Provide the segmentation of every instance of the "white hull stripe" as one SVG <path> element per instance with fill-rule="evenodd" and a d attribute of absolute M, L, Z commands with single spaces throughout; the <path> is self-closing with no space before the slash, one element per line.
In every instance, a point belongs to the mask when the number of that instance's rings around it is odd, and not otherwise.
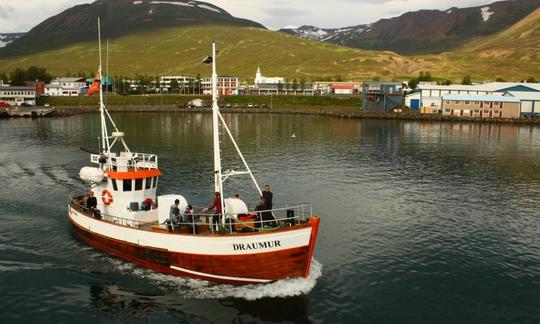
<path fill-rule="evenodd" d="M 271 282 L 271 280 L 263 279 L 259 279 L 245 278 L 235 277 L 216 275 L 200 272 L 194 271 L 187 269 L 178 267 L 171 265 L 170 268 L 184 272 L 185 272 L 200 276 L 214 278 L 219 279 L 230 280 L 248 282 L 255 282 L 264 283 Z"/>

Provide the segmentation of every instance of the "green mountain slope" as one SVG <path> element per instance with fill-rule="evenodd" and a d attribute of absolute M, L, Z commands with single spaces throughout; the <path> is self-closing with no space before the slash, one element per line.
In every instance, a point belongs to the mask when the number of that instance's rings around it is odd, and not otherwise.
<path fill-rule="evenodd" d="M 402 56 L 391 52 L 369 51 L 349 48 L 322 42 L 306 40 L 282 33 L 251 27 L 219 26 L 198 26 L 158 29 L 147 32 L 138 32 L 110 40 L 109 63 L 110 74 L 133 76 L 137 74 L 160 75 L 210 75 L 210 68 L 200 63 L 210 53 L 211 41 L 215 40 L 220 51 L 218 70 L 220 75 L 238 76 L 245 80 L 253 79 L 259 65 L 264 75 L 311 80 L 339 75 L 345 80 L 362 80 L 377 77 L 386 80 L 400 80 L 417 75 L 421 71 L 430 71 L 433 76 L 458 82 L 467 74 L 471 74 L 474 81 L 493 80 L 499 76 L 508 80 L 518 80 L 532 75 L 538 78 L 539 65 L 538 54 L 538 10 L 524 20 L 502 33 L 471 43 L 459 51 L 437 55 L 415 56 Z M 56 75 L 71 73 L 95 71 L 98 64 L 97 41 L 93 41 L 11 58 L 0 58 L 0 72 L 9 72 L 18 67 L 41 66 Z M 503 49 L 510 54 L 492 56 L 493 53 L 502 53 Z"/>
<path fill-rule="evenodd" d="M 21 37 L 4 48 L 0 49 L 0 57 L 15 56 L 40 52 L 44 50 L 55 49 L 87 41 L 94 41 L 97 36 L 96 26 L 98 18 L 101 18 L 102 38 L 116 38 L 142 32 L 152 31 L 164 28 L 209 25 L 219 25 L 266 28 L 258 23 L 249 20 L 234 17 L 224 10 L 216 6 L 206 2 L 191 0 L 170 0 L 164 1 L 142 0 L 97 0 L 89 4 L 77 5 L 43 21 Z"/>
<path fill-rule="evenodd" d="M 257 67 L 261 66 L 263 74 L 310 80 L 318 77 L 339 75 L 349 79 L 362 79 L 376 76 L 387 77 L 398 74 L 408 74 L 417 70 L 408 71 L 410 64 L 406 63 L 407 59 L 390 52 L 363 51 L 315 41 L 301 40 L 296 37 L 263 29 L 225 26 L 211 27 L 200 26 L 196 27 L 162 29 L 144 33 L 139 33 L 111 40 L 109 53 L 111 74 L 133 75 L 138 74 L 161 75 L 209 75 L 209 67 L 201 64 L 202 59 L 210 53 L 212 39 L 216 41 L 219 49 L 219 74 L 238 76 L 245 78 L 254 78 Z M 75 73 L 79 71 L 94 71 L 98 63 L 97 41 L 82 43 L 54 50 L 13 58 L 0 58 L 1 70 L 10 71 L 17 67 L 33 65 L 42 66 L 54 74 Z"/>
<path fill-rule="evenodd" d="M 509 80 L 514 80 L 531 76 L 540 77 L 540 7 L 522 20 L 506 30 L 491 36 L 478 39 L 467 44 L 460 49 L 453 52 L 447 53 L 444 56 L 448 62 L 474 76 L 492 76 L 488 79 L 494 80 L 497 76 Z M 478 77 L 476 81 L 482 81 Z"/>

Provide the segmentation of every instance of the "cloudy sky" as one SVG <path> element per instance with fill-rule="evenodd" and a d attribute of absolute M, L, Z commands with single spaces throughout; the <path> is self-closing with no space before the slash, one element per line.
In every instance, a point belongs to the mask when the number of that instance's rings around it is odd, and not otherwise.
<path fill-rule="evenodd" d="M 342 27 L 374 22 L 382 18 L 387 18 L 399 15 L 408 11 L 413 11 L 421 9 L 438 9 L 443 10 L 453 7 L 466 7 L 483 5 L 497 0 L 357 0 L 214 0 L 207 1 L 223 8 L 235 16 L 257 21 L 272 29 L 277 29 L 290 25 L 313 25 L 321 27 Z M 94 1 L 86 0 L 0 0 L 0 32 L 25 32 L 47 18 L 77 4 L 89 3 Z"/>

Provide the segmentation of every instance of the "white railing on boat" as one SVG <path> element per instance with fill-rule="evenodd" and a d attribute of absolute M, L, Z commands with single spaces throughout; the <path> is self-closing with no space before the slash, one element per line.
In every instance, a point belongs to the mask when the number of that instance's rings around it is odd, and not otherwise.
<path fill-rule="evenodd" d="M 194 213 L 191 218 L 186 215 L 181 215 L 177 220 L 169 221 L 159 224 L 157 220 L 153 222 L 144 222 L 110 215 L 102 213 L 94 214 L 82 204 L 78 203 L 77 199 L 84 198 L 84 195 L 71 196 L 70 205 L 80 212 L 117 225 L 152 231 L 153 226 L 162 225 L 174 232 L 181 228 L 188 228 L 190 233 L 197 234 L 199 225 L 208 226 L 208 230 L 213 234 L 232 234 L 242 232 L 266 231 L 289 227 L 303 223 L 312 215 L 312 205 L 307 203 L 273 203 L 280 207 L 269 210 L 251 211 L 246 214 L 245 218 L 240 215 L 227 215 L 225 224 L 222 224 L 220 215 L 205 213 Z M 241 225 L 248 230 L 237 230 L 237 225 Z M 270 219 L 264 220 L 264 212 Z M 217 223 L 213 223 L 213 218 L 219 219 Z M 202 209 L 203 207 L 194 207 Z"/>
<path fill-rule="evenodd" d="M 91 163 L 102 164 L 107 164 L 120 171 L 125 171 L 130 168 L 134 168 L 153 169 L 158 167 L 158 159 L 157 155 L 153 154 L 140 153 L 126 152 L 121 152 L 119 155 L 111 152 L 112 153 L 100 154 L 91 154 Z"/>

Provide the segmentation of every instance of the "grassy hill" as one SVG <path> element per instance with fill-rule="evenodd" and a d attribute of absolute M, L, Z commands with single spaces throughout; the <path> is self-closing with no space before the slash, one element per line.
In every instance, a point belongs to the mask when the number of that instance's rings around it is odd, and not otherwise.
<path fill-rule="evenodd" d="M 492 75 L 491 80 L 500 77 L 509 80 L 531 76 L 540 77 L 540 7 L 522 20 L 506 30 L 491 36 L 478 39 L 467 44 L 459 50 L 445 54 L 446 61 L 451 64 L 472 75 L 477 77 L 475 81 L 481 81 L 479 76 L 486 76 L 486 72 Z"/>
<path fill-rule="evenodd" d="M 401 80 L 410 76 L 416 76 L 421 71 L 430 71 L 434 76 L 459 82 L 466 74 L 471 74 L 474 81 L 493 80 L 498 77 L 513 80 L 524 78 L 540 70 L 538 66 L 538 10 L 530 16 L 505 32 L 472 43 L 458 51 L 441 55 L 403 56 L 391 52 L 369 51 L 349 48 L 322 42 L 306 40 L 282 33 L 251 27 L 219 26 L 198 26 L 157 29 L 149 32 L 139 32 L 110 40 L 109 63 L 110 74 L 133 76 L 137 74 L 160 75 L 210 75 L 210 67 L 200 63 L 210 52 L 212 39 L 216 41 L 220 52 L 218 70 L 219 75 L 239 76 L 244 80 L 253 78 L 259 65 L 264 75 L 311 80 L 339 75 L 345 80 L 362 80 L 377 77 L 384 80 Z M 95 71 L 98 63 L 97 41 L 80 43 L 53 50 L 9 58 L 0 58 L 0 72 L 9 72 L 18 67 L 27 67 L 33 65 L 45 67 L 56 76 L 81 71 L 87 72 Z M 507 55 L 488 56 L 488 53 L 500 53 L 504 51 L 513 51 Z"/>
<path fill-rule="evenodd" d="M 289 78 L 310 79 L 322 76 L 334 77 L 339 74 L 346 79 L 362 79 L 377 76 L 388 78 L 396 74 L 406 74 L 410 72 L 404 58 L 391 52 L 363 51 L 320 42 L 304 40 L 293 36 L 258 28 L 223 26 L 197 26 L 184 28 L 169 28 L 117 38 L 110 41 L 109 59 L 109 68 L 112 74 L 134 75 L 138 74 L 161 75 L 209 75 L 211 69 L 201 63 L 203 58 L 210 54 L 212 40 L 216 41 L 219 51 L 219 74 L 239 76 L 243 78 L 254 78 L 258 65 L 264 74 L 270 76 L 285 76 Z M 0 70 L 10 71 L 17 67 L 33 65 L 42 66 L 54 74 L 75 73 L 79 71 L 94 71 L 98 63 L 97 42 L 86 42 L 54 50 L 45 51 L 38 54 L 25 55 L 14 58 L 0 58 Z"/>

